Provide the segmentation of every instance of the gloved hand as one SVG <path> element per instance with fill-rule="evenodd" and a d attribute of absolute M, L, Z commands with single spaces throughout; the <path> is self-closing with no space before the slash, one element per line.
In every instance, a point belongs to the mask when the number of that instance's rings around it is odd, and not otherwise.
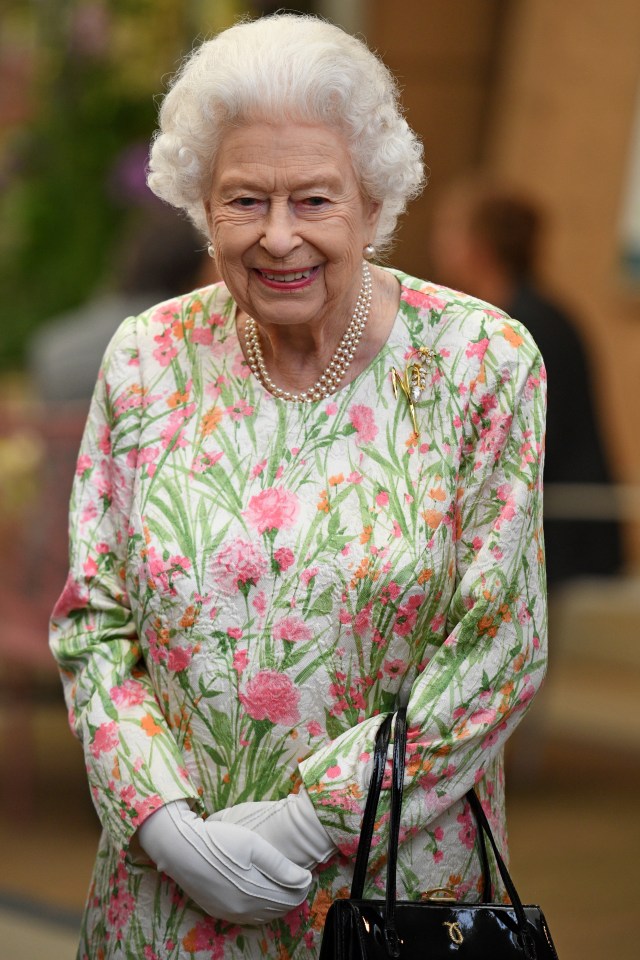
<path fill-rule="evenodd" d="M 266 840 L 291 861 L 306 869 L 311 869 L 336 852 L 337 848 L 320 822 L 305 787 L 301 786 L 299 792 L 277 801 L 246 802 L 214 813 L 210 819 L 243 826 Z"/>
<path fill-rule="evenodd" d="M 138 830 L 139 844 L 160 869 L 176 881 L 195 903 L 215 918 L 243 924 L 259 924 L 281 917 L 304 901 L 311 883 L 311 875 L 290 861 L 259 835 L 239 825 L 204 820 L 191 810 L 186 800 L 178 800 L 161 807 L 145 820 Z"/>

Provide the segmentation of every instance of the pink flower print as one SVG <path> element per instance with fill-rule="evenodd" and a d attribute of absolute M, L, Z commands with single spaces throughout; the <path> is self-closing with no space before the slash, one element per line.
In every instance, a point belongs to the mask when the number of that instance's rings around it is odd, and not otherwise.
<path fill-rule="evenodd" d="M 100 431 L 98 445 L 101 452 L 107 457 L 111 452 L 111 432 L 109 426 L 105 425 Z"/>
<path fill-rule="evenodd" d="M 93 464 L 92 458 L 88 455 L 85 454 L 78 457 L 76 468 L 76 476 L 81 477 L 86 473 L 92 468 Z"/>
<path fill-rule="evenodd" d="M 226 413 L 235 421 L 240 421 L 244 417 L 253 415 L 254 410 L 253 406 L 249 405 L 245 399 L 240 397 L 233 406 L 228 406 L 226 409 Z"/>
<path fill-rule="evenodd" d="M 187 445 L 181 428 L 186 420 L 193 414 L 196 408 L 196 404 L 192 403 L 182 407 L 176 408 L 169 416 L 166 421 L 165 426 L 160 434 L 163 449 L 167 450 L 170 446 L 176 449 Z"/>
<path fill-rule="evenodd" d="M 75 610 L 80 610 L 86 607 L 88 603 L 89 597 L 88 591 L 74 579 L 70 572 L 64 587 L 55 605 L 52 616 L 57 619 L 65 617 Z"/>
<path fill-rule="evenodd" d="M 375 423 L 374 414 L 372 408 L 365 405 L 354 405 L 350 408 L 349 415 L 349 419 L 357 434 L 356 441 L 357 445 L 362 445 L 371 442 L 376 438 L 378 431 L 377 425 Z"/>
<path fill-rule="evenodd" d="M 169 652 L 167 662 L 167 668 L 171 671 L 176 673 L 181 672 L 189 666 L 192 656 L 192 650 L 181 646 L 175 646 Z"/>
<path fill-rule="evenodd" d="M 97 759 L 103 752 L 108 752 L 116 748 L 119 744 L 118 727 L 116 721 L 109 721 L 101 724 L 95 732 L 90 748 L 92 755 Z"/>
<path fill-rule="evenodd" d="M 386 507 L 389 502 L 389 496 L 386 491 L 382 491 L 376 495 L 375 500 L 376 504 L 380 507 Z"/>
<path fill-rule="evenodd" d="M 246 648 L 236 649 L 233 658 L 233 668 L 238 674 L 240 676 L 246 667 L 248 662 L 248 652 Z"/>
<path fill-rule="evenodd" d="M 291 549 L 287 547 L 281 547 L 274 551 L 274 559 L 279 566 L 281 571 L 286 571 L 293 563 L 295 558 Z"/>
<path fill-rule="evenodd" d="M 250 478 L 254 479 L 262 473 L 267 464 L 267 459 L 261 461 L 252 468 L 250 472 Z"/>
<path fill-rule="evenodd" d="M 493 453 L 497 460 L 503 447 L 511 426 L 512 418 L 512 414 L 505 414 L 501 413 L 496 415 L 494 419 L 490 422 L 490 426 L 481 433 L 480 451 Z"/>
<path fill-rule="evenodd" d="M 334 416 L 338 412 L 338 408 L 335 402 L 329 402 L 325 408 L 325 412 L 327 416 Z"/>
<path fill-rule="evenodd" d="M 132 823 L 137 826 L 143 822 L 153 812 L 163 805 L 163 801 L 159 795 L 155 794 L 141 800 L 134 804 L 135 814 L 132 818 Z"/>
<path fill-rule="evenodd" d="M 241 639 L 243 634 L 241 628 L 237 627 L 229 627 L 227 630 L 227 635 L 232 639 L 237 640 Z"/>
<path fill-rule="evenodd" d="M 218 931 L 218 922 L 215 918 L 207 916 L 187 932 L 182 941 L 185 951 L 191 955 L 200 952 L 206 952 L 206 960 L 223 960 L 226 935 Z"/>
<path fill-rule="evenodd" d="M 127 456 L 126 462 L 129 467 L 136 469 L 140 467 L 147 466 L 146 472 L 149 477 L 153 477 L 155 470 L 155 461 L 160 451 L 160 447 L 149 447 L 147 448 L 135 449 L 130 450 Z"/>
<path fill-rule="evenodd" d="M 300 576 L 300 579 L 305 586 L 309 586 L 311 580 L 317 575 L 319 571 L 319 567 L 316 567 L 311 568 L 307 568 L 303 570 Z"/>
<path fill-rule="evenodd" d="M 166 302 L 160 305 L 153 312 L 150 318 L 152 322 L 157 322 L 165 324 L 172 324 L 175 320 L 179 318 L 181 311 L 181 305 L 179 300 L 174 299 Z"/>
<path fill-rule="evenodd" d="M 497 716 L 496 710 L 492 708 L 481 708 L 473 713 L 469 719 L 471 723 L 478 725 L 492 724 Z"/>
<path fill-rule="evenodd" d="M 213 340 L 213 334 L 211 329 L 203 328 L 194 328 L 191 332 L 189 338 L 190 342 L 199 344 L 205 346 L 207 346 L 211 344 Z"/>
<path fill-rule="evenodd" d="M 461 824 L 461 828 L 458 833 L 458 837 L 463 844 L 470 850 L 474 848 L 476 833 L 476 828 L 472 818 L 470 807 L 465 806 L 464 813 L 457 815 L 457 821 Z"/>
<path fill-rule="evenodd" d="M 146 692 L 143 684 L 136 680 L 132 679 L 127 679 L 120 685 L 111 687 L 110 691 L 110 697 L 115 706 L 122 708 L 139 705 L 145 701 L 146 697 Z"/>
<path fill-rule="evenodd" d="M 372 607 L 372 600 L 361 609 L 361 610 L 357 612 L 354 618 L 354 627 L 357 633 L 361 635 L 368 631 L 371 625 Z"/>
<path fill-rule="evenodd" d="M 118 418 L 129 411 L 140 408 L 143 404 L 143 394 L 139 387 L 133 386 L 121 393 L 114 401 L 113 405 L 115 413 Z"/>
<path fill-rule="evenodd" d="M 347 481 L 355 485 L 360 484 L 363 479 L 362 475 L 358 471 L 353 471 L 347 476 Z"/>
<path fill-rule="evenodd" d="M 439 300 L 439 298 L 426 294 L 422 291 L 416 290 L 409 288 L 402 288 L 402 300 L 410 306 L 420 309 L 430 305 L 430 301 L 438 302 L 443 305 L 437 309 L 443 309 L 445 305 L 444 301 Z"/>
<path fill-rule="evenodd" d="M 98 567 L 96 561 L 90 556 L 83 565 L 83 569 L 84 575 L 87 580 L 92 579 L 96 575 L 98 571 Z"/>
<path fill-rule="evenodd" d="M 385 660 L 383 666 L 384 672 L 391 677 L 399 677 L 403 675 L 408 665 L 400 659 L 395 659 L 391 661 Z"/>
<path fill-rule="evenodd" d="M 153 352 L 153 357 L 161 366 L 166 367 L 171 363 L 171 360 L 177 356 L 178 351 L 171 338 L 171 330 L 167 328 L 163 333 L 154 337 L 154 341 L 159 345 Z"/>
<path fill-rule="evenodd" d="M 490 413 L 490 411 L 496 408 L 498 403 L 496 395 L 488 393 L 481 397 L 480 402 L 482 416 L 486 418 Z"/>
<path fill-rule="evenodd" d="M 251 374 L 251 370 L 244 357 L 241 351 L 237 351 L 233 358 L 231 366 L 231 372 L 233 376 L 243 379 L 248 379 Z"/>
<path fill-rule="evenodd" d="M 118 930 L 122 930 L 127 924 L 135 906 L 135 901 L 133 895 L 129 893 L 124 889 L 120 889 L 116 887 L 115 891 L 110 900 L 107 912 L 108 920 L 110 925 Z"/>
<path fill-rule="evenodd" d="M 316 737 L 321 735 L 322 731 L 322 727 L 318 721 L 310 721 L 306 726 L 308 732 L 311 737 Z"/>
<path fill-rule="evenodd" d="M 477 357 L 481 360 L 483 359 L 489 344 L 489 340 L 485 337 L 480 340 L 469 344 L 465 352 L 468 358 Z"/>
<path fill-rule="evenodd" d="M 174 577 L 186 573 L 191 565 L 188 558 L 179 556 L 170 557 L 168 562 L 158 556 L 155 547 L 149 547 L 143 565 L 143 571 L 144 579 L 154 584 L 159 584 L 164 592 L 171 594 L 176 593 L 172 582 Z"/>
<path fill-rule="evenodd" d="M 260 616 L 264 616 L 267 608 L 267 602 L 266 595 L 264 591 L 260 591 L 252 600 L 252 604 L 254 608 Z"/>
<path fill-rule="evenodd" d="M 415 626 L 417 617 L 417 608 L 409 602 L 414 599 L 410 597 L 408 603 L 399 606 L 397 615 L 393 627 L 394 632 L 400 636 L 406 636 L 412 632 Z"/>
<path fill-rule="evenodd" d="M 250 524 L 255 527 L 260 535 L 270 530 L 277 530 L 293 527 L 299 511 L 299 503 L 296 495 L 282 486 L 268 488 L 251 497 L 248 507 L 244 514 Z"/>
<path fill-rule="evenodd" d="M 499 742 L 502 733 L 506 728 L 506 722 L 503 721 L 488 734 L 483 740 L 481 744 L 481 749 L 486 750 L 494 746 Z"/>
<path fill-rule="evenodd" d="M 95 519 L 98 513 L 97 507 L 95 503 L 91 502 L 84 508 L 81 514 L 80 521 L 81 524 L 84 525 Z"/>
<path fill-rule="evenodd" d="M 233 594 L 250 585 L 255 586 L 268 568 L 268 562 L 259 543 L 236 538 L 219 551 L 214 561 L 213 574 L 215 580 L 227 594 Z"/>
<path fill-rule="evenodd" d="M 190 476 L 203 474 L 218 462 L 223 456 L 223 451 L 213 451 L 211 452 L 202 452 L 195 457 L 192 463 Z"/>
<path fill-rule="evenodd" d="M 256 720 L 268 719 L 271 723 L 292 726 L 298 723 L 300 718 L 298 707 L 300 693 L 288 676 L 273 670 L 262 670 L 248 682 L 244 693 L 240 693 L 240 699 L 248 715 Z"/>
<path fill-rule="evenodd" d="M 305 642 L 311 639 L 312 632 L 308 625 L 304 622 L 300 616 L 293 614 L 279 619 L 274 623 L 272 631 L 274 639 L 284 641 L 290 643 Z"/>
<path fill-rule="evenodd" d="M 501 509 L 495 525 L 497 530 L 501 528 L 503 522 L 513 520 L 516 515 L 515 500 L 514 498 L 510 498 Z"/>

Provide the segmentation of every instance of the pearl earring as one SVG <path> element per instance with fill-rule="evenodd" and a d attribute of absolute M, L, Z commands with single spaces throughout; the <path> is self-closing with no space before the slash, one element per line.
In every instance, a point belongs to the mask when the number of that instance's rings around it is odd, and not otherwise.
<path fill-rule="evenodd" d="M 376 252 L 375 248 L 372 244 L 368 243 L 363 250 L 363 255 L 366 260 L 370 260 L 374 256 Z"/>
<path fill-rule="evenodd" d="M 212 243 L 210 243 L 207 247 L 207 252 L 210 257 L 213 258 L 215 257 L 215 249 Z"/>

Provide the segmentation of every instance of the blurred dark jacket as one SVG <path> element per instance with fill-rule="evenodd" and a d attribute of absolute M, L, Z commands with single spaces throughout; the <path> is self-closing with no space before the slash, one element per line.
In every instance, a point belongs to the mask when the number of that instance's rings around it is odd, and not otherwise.
<path fill-rule="evenodd" d="M 608 467 L 590 386 L 591 379 L 586 354 L 580 337 L 570 317 L 558 306 L 528 284 L 521 282 L 507 311 L 527 327 L 533 336 L 543 356 L 548 375 L 548 405 L 545 473 L 545 486 L 557 483 L 609 484 L 612 480 Z M 545 535 L 548 583 L 550 587 L 570 578 L 586 575 L 611 575 L 620 571 L 623 555 L 619 523 L 595 518 L 591 519 L 563 519 L 545 518 Z"/>

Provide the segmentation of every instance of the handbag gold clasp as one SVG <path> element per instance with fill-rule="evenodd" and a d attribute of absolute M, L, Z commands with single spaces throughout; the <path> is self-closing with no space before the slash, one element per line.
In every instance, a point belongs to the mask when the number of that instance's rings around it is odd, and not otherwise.
<path fill-rule="evenodd" d="M 450 939 L 455 945 L 463 944 L 464 938 L 458 922 L 444 922 L 443 925 L 447 928 Z"/>
<path fill-rule="evenodd" d="M 429 889 L 421 894 L 421 900 L 426 901 L 449 902 L 456 902 L 456 897 L 454 891 L 449 888 L 441 887 Z"/>

